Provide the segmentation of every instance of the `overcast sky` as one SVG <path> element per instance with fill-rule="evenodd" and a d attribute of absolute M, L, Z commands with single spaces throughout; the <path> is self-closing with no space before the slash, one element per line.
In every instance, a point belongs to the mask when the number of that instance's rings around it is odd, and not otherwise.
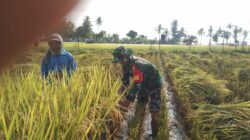
<path fill-rule="evenodd" d="M 103 19 L 103 24 L 101 25 L 100 30 L 104 30 L 110 33 L 118 33 L 121 37 L 125 37 L 129 30 L 134 30 L 141 34 L 148 36 L 149 38 L 153 38 L 157 37 L 157 33 L 156 33 L 155 29 L 160 23 L 165 28 L 170 29 L 170 25 L 173 20 L 177 19 L 179 23 L 179 28 L 184 27 L 187 33 L 197 35 L 197 31 L 201 28 L 204 28 L 206 32 L 211 24 L 216 31 L 220 27 L 226 30 L 226 26 L 230 23 L 234 25 L 241 27 L 246 30 L 250 30 L 250 23 L 249 0 L 88 0 L 84 2 L 80 2 L 74 10 L 68 15 L 68 19 L 74 22 L 77 26 L 81 25 L 85 16 L 89 16 L 92 22 L 94 31 L 97 31 L 97 27 L 95 21 L 99 16 Z M 249 36 L 248 39 L 249 42 Z"/>

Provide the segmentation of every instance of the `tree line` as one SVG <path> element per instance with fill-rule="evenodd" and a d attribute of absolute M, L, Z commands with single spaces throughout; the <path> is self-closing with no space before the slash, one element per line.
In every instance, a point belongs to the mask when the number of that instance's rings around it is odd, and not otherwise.
<path fill-rule="evenodd" d="M 202 40 L 204 36 L 208 37 L 209 41 L 208 45 L 211 46 L 212 42 L 218 45 L 232 45 L 236 46 L 243 45 L 241 46 L 247 45 L 246 39 L 248 35 L 248 31 L 236 25 L 228 24 L 224 30 L 220 26 L 217 31 L 213 29 L 212 24 L 206 31 L 204 28 L 200 28 L 197 32 L 197 37 L 196 35 L 188 34 L 184 27 L 179 27 L 178 19 L 172 21 L 170 29 L 165 28 L 160 24 L 156 27 L 155 31 L 156 31 L 159 37 L 153 39 L 149 39 L 146 35 L 140 34 L 133 30 L 129 30 L 125 37 L 121 38 L 118 34 L 114 33 L 115 34 L 110 34 L 103 30 L 99 30 L 104 20 L 99 16 L 94 22 L 98 29 L 97 33 L 93 31 L 93 24 L 89 16 L 86 16 L 83 21 L 83 22 L 80 26 L 76 27 L 73 22 L 64 20 L 61 27 L 54 30 L 55 31 L 62 35 L 65 41 L 91 42 L 102 43 L 113 43 L 136 44 L 172 44 L 176 45 L 183 44 L 189 45 L 198 44 L 202 45 Z"/>

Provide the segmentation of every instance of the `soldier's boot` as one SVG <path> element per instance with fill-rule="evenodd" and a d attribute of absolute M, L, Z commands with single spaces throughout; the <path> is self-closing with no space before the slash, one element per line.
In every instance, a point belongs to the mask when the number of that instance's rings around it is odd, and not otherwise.
<path fill-rule="evenodd" d="M 157 135 L 159 127 L 158 121 L 159 113 L 157 112 L 153 112 L 155 113 L 151 113 L 152 117 L 151 125 L 152 129 L 152 137 L 153 139 L 157 137 Z"/>

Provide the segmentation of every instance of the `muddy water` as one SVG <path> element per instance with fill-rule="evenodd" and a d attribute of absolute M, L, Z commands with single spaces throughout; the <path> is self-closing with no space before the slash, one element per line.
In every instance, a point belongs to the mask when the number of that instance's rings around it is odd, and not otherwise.
<path fill-rule="evenodd" d="M 139 140 L 152 140 L 152 135 L 151 137 L 152 133 L 151 122 L 152 119 L 151 114 L 147 108 L 144 114 L 144 116 L 141 126 Z M 148 104 L 147 107 L 148 109 Z"/>
<path fill-rule="evenodd" d="M 179 121 L 181 118 L 178 113 L 175 101 L 173 89 L 172 89 L 171 85 L 166 82 L 163 82 L 164 86 L 163 90 L 165 93 L 167 100 L 166 105 L 168 109 L 168 126 L 170 131 L 169 132 L 169 140 L 186 140 L 188 139 L 186 135 L 185 134 L 184 128 L 183 124 Z"/>
<path fill-rule="evenodd" d="M 120 126 L 119 130 L 114 139 L 115 140 L 125 140 L 129 138 L 129 133 L 128 122 L 134 118 L 135 116 L 136 109 L 136 105 L 137 101 L 133 102 L 135 103 L 131 103 L 129 107 L 127 112 L 124 115 L 124 119 L 120 125 Z M 147 104 L 144 114 L 143 119 L 140 126 L 139 139 L 140 140 L 152 140 L 151 134 L 152 136 L 151 121 L 151 115 L 148 109 L 148 105 Z"/>
<path fill-rule="evenodd" d="M 135 117 L 136 105 L 137 101 L 136 101 L 132 103 L 130 103 L 130 104 L 127 111 L 124 115 L 124 119 L 121 123 L 118 131 L 114 139 L 115 140 L 124 140 L 128 139 L 129 130 L 128 126 L 128 122 L 134 117 Z"/>
<path fill-rule="evenodd" d="M 163 80 L 163 89 L 164 95 L 165 95 L 167 100 L 166 104 L 168 111 L 168 118 L 169 136 L 169 140 L 188 140 L 188 138 L 185 133 L 184 125 L 180 122 L 181 118 L 178 113 L 177 106 L 174 96 L 175 93 L 174 92 L 172 85 L 168 82 L 166 81 L 171 80 L 166 78 L 169 77 L 167 74 L 165 74 Z M 162 59 L 161 62 L 161 66 L 164 66 L 163 63 Z"/>

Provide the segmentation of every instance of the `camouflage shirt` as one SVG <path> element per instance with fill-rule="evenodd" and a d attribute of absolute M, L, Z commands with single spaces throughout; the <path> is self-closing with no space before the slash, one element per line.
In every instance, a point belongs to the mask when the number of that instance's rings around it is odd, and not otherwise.
<path fill-rule="evenodd" d="M 123 76 L 122 80 L 123 84 L 124 87 L 128 87 L 130 82 L 130 79 L 133 80 L 133 85 L 129 92 L 128 96 L 127 94 L 127 99 L 131 101 L 134 101 L 136 94 L 137 93 L 139 92 L 141 88 L 144 88 L 153 90 L 158 88 L 161 87 L 161 77 L 156 67 L 148 61 L 142 58 L 133 56 L 129 63 L 125 65 L 123 65 Z"/>

